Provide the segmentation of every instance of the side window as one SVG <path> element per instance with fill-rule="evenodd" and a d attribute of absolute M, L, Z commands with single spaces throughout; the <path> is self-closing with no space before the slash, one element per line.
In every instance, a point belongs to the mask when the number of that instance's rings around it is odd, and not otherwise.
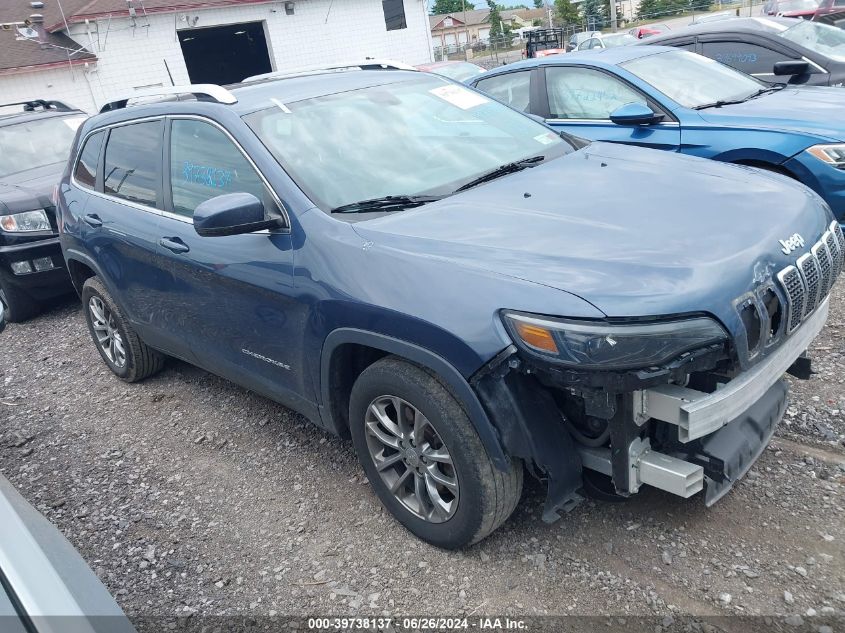
<path fill-rule="evenodd" d="M 776 62 L 792 59 L 791 57 L 762 46 L 740 42 L 704 42 L 701 47 L 703 55 L 748 74 L 771 74 Z"/>
<path fill-rule="evenodd" d="M 530 78 L 531 70 L 507 73 L 479 81 L 475 86 L 480 90 L 516 109 L 527 112 L 530 104 Z"/>
<path fill-rule="evenodd" d="M 79 184 L 91 189 L 95 189 L 97 167 L 100 151 L 105 133 L 101 131 L 90 136 L 86 141 L 74 170 L 74 178 Z"/>
<path fill-rule="evenodd" d="M 546 80 L 551 118 L 564 119 L 608 120 L 612 112 L 624 104 L 639 103 L 646 104 L 646 99 L 633 89 L 614 77 L 602 72 L 584 68 L 568 67 L 551 67 L 546 69 Z"/>
<path fill-rule="evenodd" d="M 161 155 L 162 129 L 163 122 L 159 120 L 132 124 L 113 128 L 110 132 L 105 152 L 104 185 L 104 192 L 127 200 L 152 207 L 156 207 L 159 181 L 159 168 Z"/>
<path fill-rule="evenodd" d="M 684 50 L 695 53 L 696 51 L 696 46 L 694 41 L 683 41 L 685 42 L 673 43 L 668 43 L 664 45 L 673 47 L 679 49 Z"/>
<path fill-rule="evenodd" d="M 241 192 L 251 193 L 263 201 L 265 188 L 258 175 L 240 151 L 223 132 L 211 124 L 194 120 L 174 119 L 171 126 L 170 157 L 170 178 L 174 213 L 191 218 L 195 209 L 201 203 L 211 198 L 228 193 Z"/>
<path fill-rule="evenodd" d="M 383 0 L 382 2 L 386 28 L 387 31 L 398 30 L 407 28 L 407 25 L 404 6 L 404 0 Z"/>

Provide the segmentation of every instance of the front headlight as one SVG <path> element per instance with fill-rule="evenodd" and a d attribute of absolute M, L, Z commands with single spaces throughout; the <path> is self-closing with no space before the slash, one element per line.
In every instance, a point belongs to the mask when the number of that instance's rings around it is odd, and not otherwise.
<path fill-rule="evenodd" d="M 14 214 L 0 216 L 0 229 L 7 232 L 51 231 L 49 219 L 45 211 L 41 209 Z"/>
<path fill-rule="evenodd" d="M 829 145 L 817 145 L 805 150 L 810 154 L 816 158 L 838 169 L 845 170 L 845 144 L 833 144 Z"/>
<path fill-rule="evenodd" d="M 612 324 L 599 322 L 572 321 L 505 311 L 503 315 L 504 323 L 516 342 L 526 351 L 560 364 L 587 369 L 631 369 L 655 366 L 671 361 L 685 352 L 712 344 L 726 341 L 728 337 L 723 328 L 712 319 L 703 317 L 643 324 Z"/>

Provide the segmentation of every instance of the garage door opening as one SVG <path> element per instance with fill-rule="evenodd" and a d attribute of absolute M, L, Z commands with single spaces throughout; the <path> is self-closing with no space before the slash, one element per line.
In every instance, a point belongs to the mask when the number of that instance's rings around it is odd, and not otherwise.
<path fill-rule="evenodd" d="M 239 82 L 249 76 L 268 72 L 272 70 L 262 22 L 254 22 L 179 31 L 178 36 L 191 83 L 210 83 L 222 85 Z"/>

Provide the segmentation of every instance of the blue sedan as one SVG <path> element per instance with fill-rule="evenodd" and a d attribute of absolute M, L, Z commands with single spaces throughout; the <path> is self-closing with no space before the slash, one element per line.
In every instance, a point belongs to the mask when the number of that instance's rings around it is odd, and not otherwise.
<path fill-rule="evenodd" d="M 663 47 L 638 46 L 528 60 L 488 71 L 467 83 L 517 109 L 542 117 L 552 127 L 586 139 L 614 142 L 673 151 L 722 161 L 754 166 L 791 176 L 818 192 L 829 204 L 840 223 L 845 223 L 845 92 L 839 88 L 768 85 L 710 59 L 686 51 Z"/>

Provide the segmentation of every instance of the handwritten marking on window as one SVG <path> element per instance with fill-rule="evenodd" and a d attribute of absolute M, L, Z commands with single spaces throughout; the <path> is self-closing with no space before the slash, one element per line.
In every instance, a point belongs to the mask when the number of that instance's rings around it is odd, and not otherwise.
<path fill-rule="evenodd" d="M 232 171 L 225 169 L 193 163 L 190 161 L 183 161 L 183 175 L 185 183 L 191 183 L 198 184 L 214 188 L 224 188 L 231 184 L 233 176 Z"/>

